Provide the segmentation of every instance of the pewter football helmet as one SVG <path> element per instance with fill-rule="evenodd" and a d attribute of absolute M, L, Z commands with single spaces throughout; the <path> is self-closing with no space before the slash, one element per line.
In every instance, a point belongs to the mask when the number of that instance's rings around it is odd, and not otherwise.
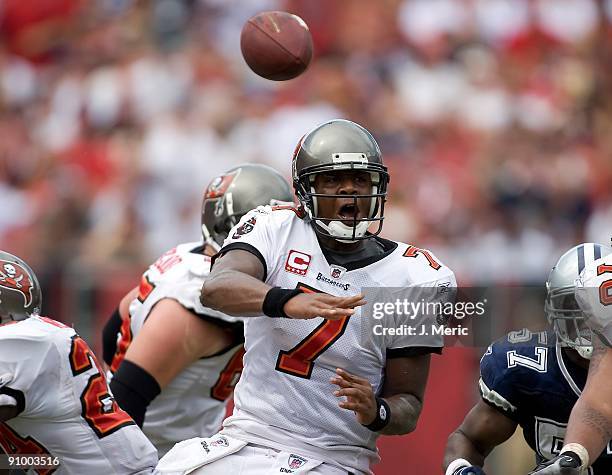
<path fill-rule="evenodd" d="M 201 222 L 203 236 L 206 243 L 218 250 L 227 236 L 232 227 L 249 211 L 261 205 L 272 205 L 293 202 L 293 196 L 289 184 L 277 171 L 265 165 L 257 164 L 245 164 L 230 170 L 224 174 L 215 178 L 206 189 L 203 201 Z"/>
<path fill-rule="evenodd" d="M 590 359 L 592 352 L 592 332 L 585 323 L 586 317 L 578 305 L 575 298 L 575 283 L 586 266 L 603 256 L 612 253 L 612 247 L 594 243 L 584 243 L 572 248 L 562 255 L 550 272 L 546 285 L 547 293 L 545 304 L 545 313 L 557 336 L 559 343 L 563 346 L 569 347 L 575 350 L 584 358 Z"/>
<path fill-rule="evenodd" d="M 11 321 L 23 320 L 31 316 L 39 313 L 42 301 L 42 295 L 39 283 L 36 276 L 30 267 L 21 259 L 7 252 L 0 250 L 0 323 L 5 323 Z"/>

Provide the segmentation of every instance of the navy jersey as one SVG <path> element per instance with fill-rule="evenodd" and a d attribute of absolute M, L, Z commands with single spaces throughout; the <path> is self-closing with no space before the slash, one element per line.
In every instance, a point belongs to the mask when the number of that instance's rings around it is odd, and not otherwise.
<path fill-rule="evenodd" d="M 526 442 L 535 451 L 537 462 L 550 459 L 559 454 L 562 447 L 567 425 L 571 411 L 585 385 L 588 371 L 570 360 L 560 346 L 556 344 L 555 334 L 551 332 L 532 333 L 526 329 L 510 333 L 490 346 L 482 357 L 480 365 L 480 392 L 484 401 L 515 421 L 522 427 Z M 612 446 L 609 444 L 587 473 L 593 475 L 612 474 Z"/>

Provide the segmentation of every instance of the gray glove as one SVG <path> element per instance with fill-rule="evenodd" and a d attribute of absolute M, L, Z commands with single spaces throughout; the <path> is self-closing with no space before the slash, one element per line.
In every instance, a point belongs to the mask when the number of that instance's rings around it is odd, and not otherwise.
<path fill-rule="evenodd" d="M 529 475 L 582 475 L 581 461 L 579 456 L 575 453 L 571 451 L 567 451 L 551 460 L 540 464 L 536 467 L 534 471 L 530 472 Z"/>

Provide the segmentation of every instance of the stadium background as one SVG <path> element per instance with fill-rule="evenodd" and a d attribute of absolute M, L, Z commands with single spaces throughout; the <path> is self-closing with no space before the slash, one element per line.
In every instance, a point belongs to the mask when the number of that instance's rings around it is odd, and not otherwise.
<path fill-rule="evenodd" d="M 542 284 L 559 253 L 581 241 L 609 242 L 612 216 L 612 1 L 578 0 L 91 0 L 2 0 L 0 4 L 0 247 L 27 259 L 44 283 L 44 313 L 71 324 L 99 350 L 100 328 L 120 298 L 152 259 L 178 242 L 198 239 L 201 191 L 215 174 L 247 160 L 270 164 L 289 177 L 291 153 L 299 137 L 316 123 L 341 116 L 366 125 L 378 139 L 392 175 L 384 236 L 430 248 L 456 272 L 460 284 Z M 477 398 L 477 365 L 482 349 L 454 347 L 434 359 L 424 412 L 416 432 L 408 437 L 381 438 L 382 463 L 374 469 L 377 475 L 408 473 L 427 475 L 438 473 L 446 437 Z M 241 24 L 255 12 L 280 8 L 301 15 L 309 25 L 315 42 L 315 57 L 308 72 L 296 80 L 277 84 L 257 77 L 243 64 L 238 47 Z M 534 464 L 519 435 L 493 453 L 489 474 L 512 475 L 523 473 Z M 545 322 L 540 303 L 525 310 L 526 318 Z"/>

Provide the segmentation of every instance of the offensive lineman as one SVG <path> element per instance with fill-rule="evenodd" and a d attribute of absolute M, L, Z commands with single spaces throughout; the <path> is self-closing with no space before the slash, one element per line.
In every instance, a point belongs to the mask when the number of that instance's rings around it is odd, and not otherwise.
<path fill-rule="evenodd" d="M 161 457 L 177 442 L 190 437 L 213 434 L 218 431 L 225 414 L 226 404 L 241 373 L 244 337 L 242 323 L 219 312 L 203 307 L 199 300 L 202 284 L 210 269 L 210 257 L 217 251 L 230 230 L 246 212 L 258 206 L 277 202 L 292 202 L 292 194 L 288 183 L 278 172 L 264 165 L 243 164 L 214 179 L 206 190 L 202 207 L 202 228 L 204 241 L 181 244 L 162 255 L 143 275 L 139 287 L 128 293 L 107 325 L 105 341 L 105 357 L 112 373 L 111 388 L 120 406 L 130 414 L 157 448 Z M 117 326 L 120 334 L 117 345 Z"/>
<path fill-rule="evenodd" d="M 493 448 L 507 440 L 520 424 L 526 441 L 536 454 L 537 463 L 543 463 L 554 458 L 561 448 L 559 444 L 564 438 L 570 413 L 584 386 L 593 349 L 591 335 L 584 326 L 584 314 L 578 307 L 574 294 L 574 283 L 584 268 L 606 253 L 612 253 L 612 248 L 591 242 L 574 247 L 563 254 L 551 271 L 547 283 L 546 316 L 554 331 L 533 334 L 526 329 L 512 332 L 491 345 L 481 359 L 481 378 L 479 383 L 482 400 L 474 406 L 458 429 L 449 436 L 445 456 L 446 475 L 481 475 L 485 459 Z M 612 451 L 608 450 L 595 461 L 589 475 L 600 475 L 612 473 Z M 579 334 L 575 331 L 580 328 L 584 329 Z"/>
<path fill-rule="evenodd" d="M 380 238 L 388 177 L 377 142 L 365 128 L 346 120 L 333 120 L 317 127 L 301 139 L 293 158 L 293 185 L 302 208 L 259 208 L 247 214 L 229 235 L 202 290 L 202 302 L 228 314 L 256 318 L 245 318 L 245 368 L 235 391 L 235 409 L 220 434 L 208 439 L 192 439 L 176 445 L 157 466 L 158 473 L 231 474 L 307 473 L 312 474 L 370 473 L 369 465 L 378 460 L 375 443 L 379 434 L 405 434 L 414 430 L 420 413 L 429 369 L 430 354 L 442 351 L 442 337 L 427 341 L 388 335 L 377 339 L 368 332 L 369 316 L 360 313 L 364 300 L 360 290 L 367 287 L 424 287 L 444 294 L 456 286 L 453 273 L 426 250 Z M 366 232 L 371 223 L 378 224 L 374 234 Z"/>
<path fill-rule="evenodd" d="M 118 475 L 151 473 L 157 462 L 156 450 L 128 414 L 121 410 L 109 392 L 106 378 L 92 351 L 73 329 L 54 320 L 38 316 L 42 298 L 38 281 L 34 273 L 24 261 L 8 253 L 0 251 L 0 447 L 8 454 L 26 454 L 54 458 L 60 464 L 56 472 L 52 463 L 33 471 L 38 474 L 114 474 Z"/>
<path fill-rule="evenodd" d="M 612 437 L 612 253 L 599 259 L 585 269 L 576 286 L 576 299 L 586 316 L 586 323 L 597 336 L 594 341 L 594 351 L 585 388 L 572 411 L 561 454 L 551 461 L 538 467 L 532 474 L 537 475 L 579 475 L 589 472 L 584 471 L 604 450 L 609 454 L 611 450 L 609 442 Z"/>

